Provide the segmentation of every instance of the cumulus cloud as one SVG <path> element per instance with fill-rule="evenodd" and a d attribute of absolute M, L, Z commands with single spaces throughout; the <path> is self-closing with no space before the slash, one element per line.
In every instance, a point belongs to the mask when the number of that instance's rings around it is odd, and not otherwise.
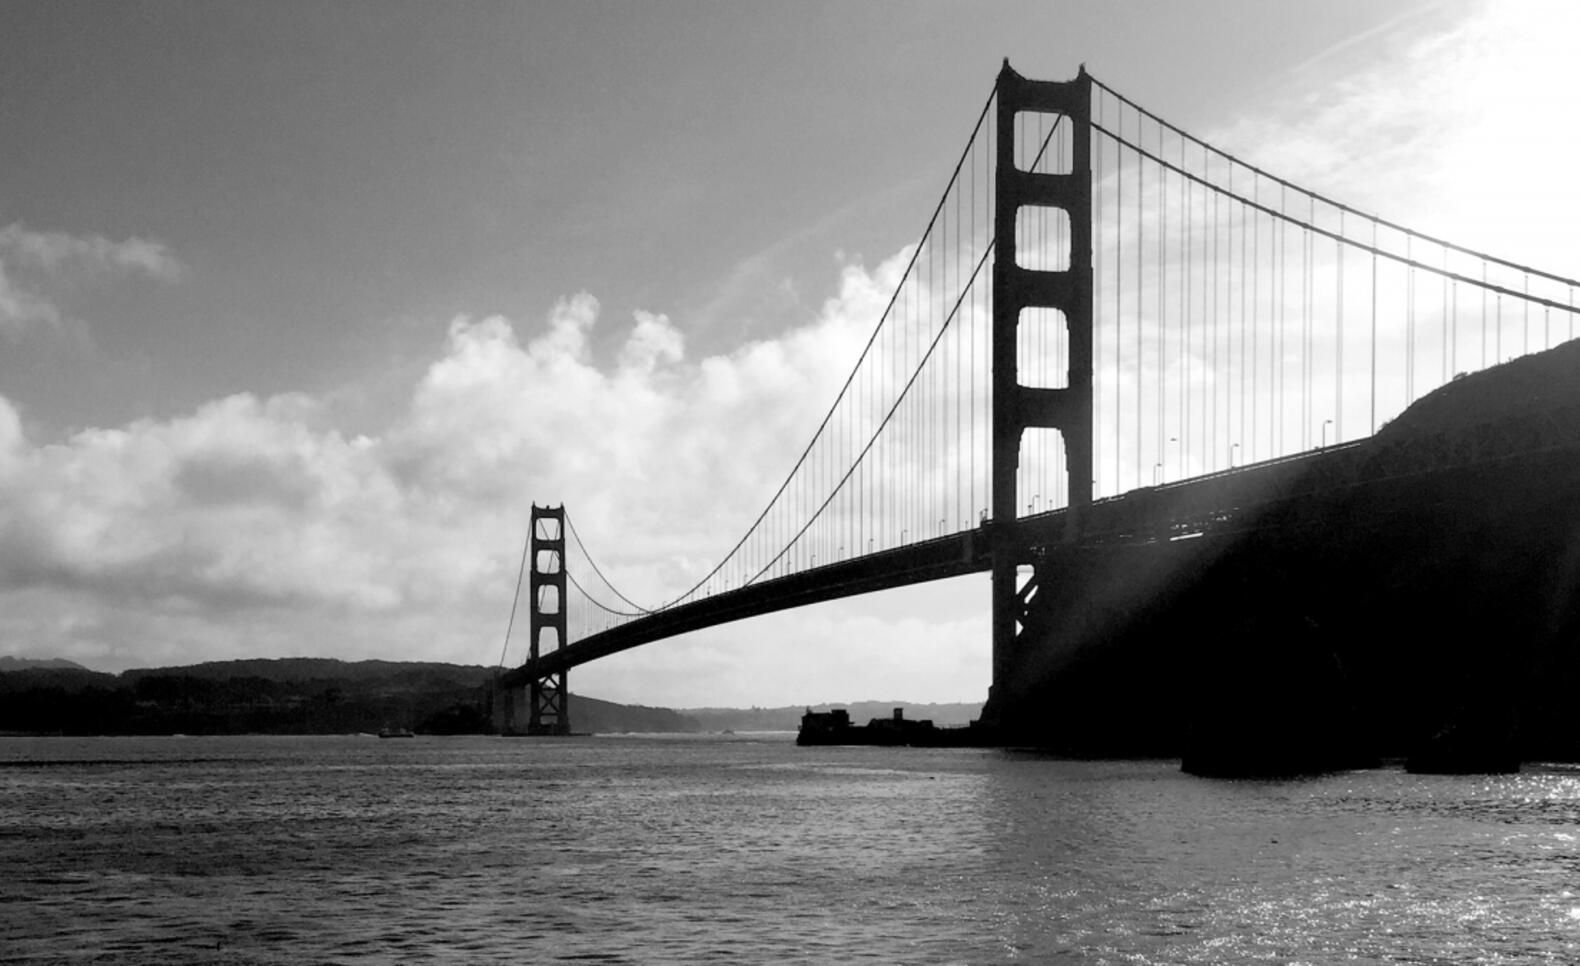
<path fill-rule="evenodd" d="M 107 666 L 282 653 L 428 657 L 476 662 L 496 658 L 531 503 L 566 503 L 612 578 L 650 601 L 672 595 L 718 559 L 744 529 L 794 457 L 784 442 L 807 438 L 852 362 L 904 263 L 895 260 L 875 270 L 847 266 L 837 294 L 804 327 L 721 354 L 691 361 L 680 329 L 665 316 L 641 311 L 625 322 L 605 320 L 596 298 L 584 293 L 560 300 L 537 326 L 499 317 L 457 318 L 398 416 L 375 434 L 346 434 L 332 400 L 300 394 L 228 396 L 178 417 L 86 430 L 51 444 L 31 441 L 13 406 L 0 398 L 0 626 L 0 637 Z M 595 357 L 591 331 L 612 324 L 624 326 L 607 358 Z"/>
<path fill-rule="evenodd" d="M 49 293 L 50 286 L 64 278 L 87 278 L 130 275 L 143 276 L 164 282 L 176 282 L 186 273 L 186 267 L 163 243 L 135 237 L 118 242 L 99 234 L 75 235 L 57 231 L 34 231 L 17 222 L 0 227 L 0 335 L 14 339 L 26 332 L 39 329 L 63 332 L 74 328 Z"/>

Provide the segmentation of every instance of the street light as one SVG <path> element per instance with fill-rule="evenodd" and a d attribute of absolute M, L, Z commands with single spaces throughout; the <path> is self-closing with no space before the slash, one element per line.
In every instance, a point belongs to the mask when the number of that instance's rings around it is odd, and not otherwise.
<path fill-rule="evenodd" d="M 1162 462 L 1156 462 L 1154 465 L 1154 486 L 1160 485 L 1161 480 L 1161 474 L 1163 466 Z"/>
<path fill-rule="evenodd" d="M 1229 465 L 1231 469 L 1235 466 L 1235 450 L 1241 445 L 1236 442 L 1231 444 L 1229 451 Z"/>
<path fill-rule="evenodd" d="M 1332 419 L 1326 419 L 1322 425 L 1322 448 L 1326 448 L 1327 444 L 1327 427 L 1334 422 Z"/>

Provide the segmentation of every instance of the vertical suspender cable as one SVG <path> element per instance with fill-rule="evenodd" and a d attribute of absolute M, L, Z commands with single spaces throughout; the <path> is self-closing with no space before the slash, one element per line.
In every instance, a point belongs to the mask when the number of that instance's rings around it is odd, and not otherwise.
<path fill-rule="evenodd" d="M 1337 294 L 1335 385 L 1334 421 L 1335 431 L 1335 443 L 1343 440 L 1342 418 L 1343 414 L 1343 354 L 1344 332 L 1344 269 L 1345 251 L 1342 239 L 1346 237 L 1344 210 L 1340 209 L 1339 216 L 1339 234 L 1340 240 L 1336 241 L 1337 265 Z"/>
<path fill-rule="evenodd" d="M 1122 278 L 1123 254 L 1121 249 L 1123 208 L 1123 168 L 1124 146 L 1116 143 L 1116 180 L 1115 279 L 1115 477 L 1115 494 L 1123 490 L 1121 460 L 1122 437 L 1121 428 L 1123 408 L 1122 397 L 1122 333 L 1123 321 Z M 1116 128 L 1122 129 L 1123 108 L 1120 104 Z"/>
<path fill-rule="evenodd" d="M 1258 380 L 1260 355 L 1258 333 L 1260 325 L 1256 317 L 1259 313 L 1260 253 L 1260 215 L 1253 207 L 1248 213 L 1252 220 L 1251 315 L 1247 323 L 1250 329 L 1251 349 L 1251 393 L 1249 398 L 1251 411 L 1251 429 L 1247 444 L 1250 463 L 1256 461 L 1259 456 L 1258 441 L 1259 437 L 1258 416 L 1261 409 Z M 1253 169 L 1252 202 L 1259 205 L 1259 173 Z"/>
<path fill-rule="evenodd" d="M 1090 193 L 1093 207 L 1091 219 L 1095 232 L 1095 293 L 1092 301 L 1093 397 L 1092 465 L 1094 476 L 1100 477 L 1103 456 L 1101 427 L 1104 414 L 1101 389 L 1104 359 L 1102 351 L 1104 327 L 1101 323 L 1102 303 L 1101 293 L 1103 282 L 1102 270 L 1105 264 L 1102 204 L 1104 193 L 1101 189 L 1104 166 L 1103 137 L 1093 138 L 1092 149 L 1095 153 L 1095 162 L 1090 170 L 1092 182 Z M 1102 94 L 1098 91 L 1097 110 L 1099 124 L 1103 123 Z M 1102 494 L 1093 480 L 1094 499 Z"/>
<path fill-rule="evenodd" d="M 1138 110 L 1136 116 L 1137 131 L 1135 143 L 1137 147 L 1136 222 L 1136 331 L 1136 488 L 1143 486 L 1143 450 L 1144 374 L 1143 315 L 1144 281 L 1143 255 L 1145 250 L 1143 225 L 1144 195 L 1143 179 L 1145 166 L 1139 147 L 1141 140 L 1142 116 Z"/>
<path fill-rule="evenodd" d="M 1165 299 L 1167 284 L 1167 272 L 1166 249 L 1168 222 L 1167 215 L 1167 171 L 1159 167 L 1158 294 L 1158 357 L 1156 435 L 1157 462 L 1161 464 L 1164 460 L 1165 420 L 1165 403 L 1168 381 L 1168 362 L 1165 352 L 1168 342 L 1168 328 Z M 1158 125 L 1158 157 L 1162 158 L 1164 133 L 1162 126 Z"/>

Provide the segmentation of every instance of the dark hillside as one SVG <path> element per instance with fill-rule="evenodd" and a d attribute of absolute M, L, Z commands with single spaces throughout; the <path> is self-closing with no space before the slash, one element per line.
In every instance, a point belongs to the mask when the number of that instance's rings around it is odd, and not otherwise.
<path fill-rule="evenodd" d="M 69 660 L 58 658 L 41 659 L 35 658 L 20 658 L 7 655 L 0 655 L 0 672 L 5 672 L 29 669 L 48 668 L 87 670 L 84 666 Z"/>
<path fill-rule="evenodd" d="M 1233 533 L 1201 540 L 1107 549 L 1071 563 L 1071 578 L 1035 598 L 1033 615 L 1043 643 L 1027 661 L 1029 684 L 1011 723 L 1038 742 L 1078 754 L 1184 754 L 1199 770 L 1235 772 L 1307 771 L 1399 756 L 1448 768 L 1445 760 L 1580 759 L 1580 725 L 1571 712 L 1580 681 L 1580 343 L 1572 343 L 1456 380 L 1421 400 L 1354 451 L 1347 483 L 1301 499 L 1299 511 L 1248 512 Z"/>
<path fill-rule="evenodd" d="M 217 662 L 182 667 L 137 669 L 118 676 L 71 667 L 33 667 L 0 673 L 0 732 L 62 734 L 294 734 L 375 732 L 386 726 L 437 734 L 484 733 L 490 729 L 489 702 L 493 668 L 430 663 L 295 658 Z M 579 732 L 701 731 L 697 722 L 667 709 L 629 707 L 573 695 L 573 720 Z"/>

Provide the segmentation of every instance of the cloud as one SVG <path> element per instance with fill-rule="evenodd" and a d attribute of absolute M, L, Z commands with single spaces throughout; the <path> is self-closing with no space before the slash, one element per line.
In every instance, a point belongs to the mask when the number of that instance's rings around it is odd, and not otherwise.
<path fill-rule="evenodd" d="M 140 275 L 167 283 L 178 281 L 188 270 L 162 243 L 135 237 L 118 242 L 101 235 L 73 235 L 62 232 L 42 232 L 28 229 L 19 221 L 0 227 L 0 335 L 14 340 L 25 333 L 42 329 L 87 338 L 86 327 L 69 319 L 50 294 L 50 288 L 66 279 L 95 280 L 104 276 Z"/>
<path fill-rule="evenodd" d="M 1572 160 L 1580 138 L 1563 120 L 1573 114 L 1575 90 L 1580 90 L 1580 64 L 1568 52 L 1567 43 L 1580 27 L 1580 9 L 1562 0 L 1534 0 L 1518 3 L 1484 3 L 1448 23 L 1442 16 L 1464 8 L 1433 8 L 1396 19 L 1301 66 L 1236 120 L 1213 131 L 1193 132 L 1277 175 L 1421 231 L 1564 273 L 1580 258 L 1580 246 L 1562 218 L 1548 215 L 1580 208 L 1580 188 L 1572 176 Z"/>
<path fill-rule="evenodd" d="M 502 317 L 458 318 L 397 416 L 375 433 L 350 435 L 334 396 L 233 394 L 178 417 L 86 430 L 51 444 L 31 441 L 13 405 L 0 398 L 0 639 L 109 667 L 291 653 L 484 661 L 496 659 L 531 503 L 565 503 L 608 574 L 635 598 L 658 601 L 689 585 L 738 539 L 794 458 L 785 441 L 807 439 L 860 348 L 903 263 L 894 259 L 873 271 L 849 265 L 834 296 L 803 327 L 693 361 L 679 327 L 663 315 L 636 312 L 606 358 L 595 357 L 591 334 L 603 321 L 597 300 L 584 292 L 558 301 L 538 325 L 524 326 Z M 640 699 L 641 682 L 622 678 L 618 663 L 605 674 L 605 693 Z M 671 697 L 705 704 L 696 683 Z"/>
<path fill-rule="evenodd" d="M 14 339 L 35 326 L 43 326 L 54 329 L 60 328 L 62 324 L 61 314 L 57 307 L 48 300 L 17 285 L 8 275 L 4 261 L 0 259 L 0 334 Z"/>
<path fill-rule="evenodd" d="M 0 228 L 0 248 L 22 263 L 36 265 L 49 272 L 77 269 L 96 271 L 141 274 L 163 281 L 177 281 L 187 269 L 163 243 L 135 237 L 117 242 L 98 234 L 76 235 L 56 231 L 42 232 L 28 229 L 18 221 Z"/>

